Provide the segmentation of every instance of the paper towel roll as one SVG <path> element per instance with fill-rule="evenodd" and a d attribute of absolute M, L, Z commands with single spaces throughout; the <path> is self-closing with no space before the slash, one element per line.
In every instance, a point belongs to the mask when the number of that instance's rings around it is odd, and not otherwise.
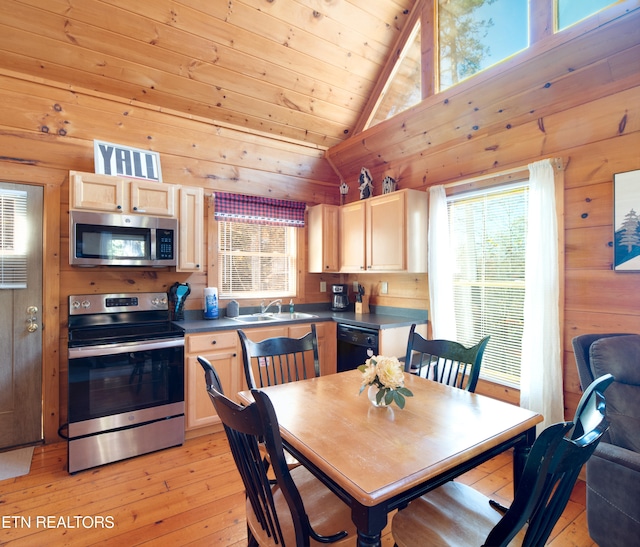
<path fill-rule="evenodd" d="M 217 287 L 208 287 L 204 289 L 204 298 L 205 302 L 204 307 L 204 319 L 217 319 L 219 314 L 218 309 L 218 291 Z"/>

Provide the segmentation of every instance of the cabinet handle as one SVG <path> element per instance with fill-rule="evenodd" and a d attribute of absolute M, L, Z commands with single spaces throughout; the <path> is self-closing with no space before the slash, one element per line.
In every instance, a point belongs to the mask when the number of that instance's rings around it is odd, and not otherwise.
<path fill-rule="evenodd" d="M 214 339 L 215 340 L 212 340 L 211 344 L 214 345 L 218 342 Z"/>
<path fill-rule="evenodd" d="M 236 357 L 237 355 L 238 354 L 234 353 L 233 352 L 232 357 Z"/>
<path fill-rule="evenodd" d="M 121 205 L 117 205 L 117 209 L 120 210 L 122 209 L 122 206 Z"/>
<path fill-rule="evenodd" d="M 135 205 L 133 208 L 134 211 L 137 211 L 138 209 Z"/>

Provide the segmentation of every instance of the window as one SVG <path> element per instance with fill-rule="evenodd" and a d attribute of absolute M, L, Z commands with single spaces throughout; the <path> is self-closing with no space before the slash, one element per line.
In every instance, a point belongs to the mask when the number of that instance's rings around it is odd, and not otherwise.
<path fill-rule="evenodd" d="M 528 47 L 528 0 L 438 0 L 438 26 L 440 91 L 446 89 L 490 66 L 491 66 Z"/>
<path fill-rule="evenodd" d="M 27 287 L 27 236 L 28 232 L 26 224 L 27 193 L 23 191 L 0 191 L 0 289 L 22 289 Z"/>
<path fill-rule="evenodd" d="M 528 183 L 524 181 L 519 183 L 471 193 L 447 197 L 448 207 L 450 240 L 455 266 L 453 285 L 458 341 L 468 346 L 477 343 L 484 335 L 491 335 L 491 340 L 484 354 L 481 375 L 485 379 L 518 388 L 520 377 L 521 347 L 524 317 L 523 313 L 525 290 L 525 249 L 528 197 Z"/>
<path fill-rule="evenodd" d="M 218 221 L 218 242 L 219 288 L 221 297 L 258 298 L 296 296 L 296 228 L 289 226 L 277 226 L 225 221 Z"/>
<path fill-rule="evenodd" d="M 581 20 L 586 18 L 611 5 L 617 2 L 610 0 L 582 0 L 578 2 L 574 0 L 556 0 L 557 4 L 556 7 L 557 29 L 562 30 L 572 25 Z"/>

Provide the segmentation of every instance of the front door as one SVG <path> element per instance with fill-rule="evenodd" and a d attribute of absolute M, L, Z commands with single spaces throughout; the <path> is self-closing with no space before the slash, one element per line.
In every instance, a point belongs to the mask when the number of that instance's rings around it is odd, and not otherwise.
<path fill-rule="evenodd" d="M 42 441 L 42 335 L 41 331 L 42 305 L 42 240 L 43 192 L 41 187 L 0 182 L 0 449 Z"/>

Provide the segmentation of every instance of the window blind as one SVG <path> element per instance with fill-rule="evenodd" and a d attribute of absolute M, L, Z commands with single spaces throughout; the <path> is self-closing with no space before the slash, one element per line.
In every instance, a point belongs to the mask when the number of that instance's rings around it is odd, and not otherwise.
<path fill-rule="evenodd" d="M 296 232 L 294 228 L 285 226 L 276 226 L 223 221 L 218 223 L 218 239 L 219 285 L 221 296 L 228 297 L 263 298 L 287 296 L 296 296 Z"/>
<path fill-rule="evenodd" d="M 27 236 L 28 232 L 26 223 L 27 205 L 27 195 L 26 191 L 10 190 L 0 190 L 0 289 L 22 289 L 27 287 Z"/>
<path fill-rule="evenodd" d="M 525 251 L 528 185 L 521 183 L 468 194 L 461 194 L 448 198 L 450 240 L 453 251 L 454 269 L 454 299 L 458 341 L 468 346 L 475 344 L 485 335 L 490 335 L 491 339 L 484 354 L 480 377 L 503 384 L 518 387 L 520 379 L 521 349 L 524 299 Z"/>

